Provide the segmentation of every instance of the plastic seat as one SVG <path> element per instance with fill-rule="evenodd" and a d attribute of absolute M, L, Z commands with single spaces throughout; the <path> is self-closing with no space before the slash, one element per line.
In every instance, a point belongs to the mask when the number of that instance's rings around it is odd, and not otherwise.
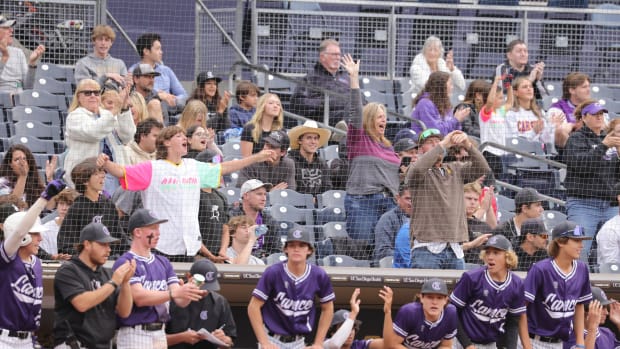
<path fill-rule="evenodd" d="M 346 221 L 346 215 L 343 207 L 324 207 L 326 208 L 317 209 L 316 212 L 316 221 L 315 219 L 317 225 L 322 225 L 329 222 L 341 222 Z"/>
<path fill-rule="evenodd" d="M 334 145 L 330 145 L 319 149 L 319 155 L 325 162 L 329 161 L 333 159 L 338 159 L 339 157 L 339 145 L 335 144 Z"/>
<path fill-rule="evenodd" d="M 498 208 L 503 210 L 510 211 L 514 211 L 515 209 L 515 204 L 514 199 L 512 199 L 500 194 L 496 195 L 496 200 Z"/>
<path fill-rule="evenodd" d="M 300 209 L 290 205 L 282 204 L 271 205 L 270 213 L 273 218 L 277 221 L 284 221 L 298 223 L 302 225 L 314 225 L 313 213 L 311 209 Z"/>
<path fill-rule="evenodd" d="M 55 140 L 61 141 L 62 137 L 60 127 L 57 125 L 46 125 L 38 121 L 20 121 L 14 124 L 15 131 L 15 135 L 27 135 L 35 137 L 40 139 Z"/>
<path fill-rule="evenodd" d="M 566 221 L 567 220 L 567 216 L 563 213 L 559 211 L 551 210 L 545 210 L 542 215 L 542 218 L 546 228 L 549 232 L 558 224 Z"/>
<path fill-rule="evenodd" d="M 319 208 L 332 207 L 339 207 L 344 209 L 344 199 L 347 191 L 341 190 L 329 190 L 317 196 L 317 204 Z"/>
<path fill-rule="evenodd" d="M 394 94 L 390 93 L 385 93 L 370 89 L 364 89 L 362 93 L 367 102 L 374 102 L 382 104 L 387 108 L 385 109 L 392 111 L 396 111 L 396 107 L 395 98 Z"/>
<path fill-rule="evenodd" d="M 497 215 L 498 223 L 502 223 L 514 218 L 515 214 L 514 212 L 509 211 L 501 209 L 499 209 L 497 213 Z"/>
<path fill-rule="evenodd" d="M 310 194 L 303 194 L 293 190 L 287 189 L 280 189 L 278 190 L 273 190 L 268 193 L 268 197 L 270 205 L 283 204 L 290 205 L 299 208 L 314 209 L 314 205 L 313 196 Z"/>
<path fill-rule="evenodd" d="M 268 265 L 272 265 L 278 263 L 283 262 L 287 260 L 287 256 L 283 253 L 281 252 L 279 253 L 273 253 L 266 257 L 266 264 Z"/>
<path fill-rule="evenodd" d="M 8 108 L 13 107 L 13 100 L 11 94 L 7 92 L 0 92 L 0 108 Z"/>
<path fill-rule="evenodd" d="M 366 260 L 358 260 L 352 257 L 345 255 L 330 255 L 323 258 L 323 266 L 340 267 L 370 267 L 370 261 Z"/>
<path fill-rule="evenodd" d="M 394 92 L 394 85 L 392 80 L 381 79 L 373 77 L 367 76 L 369 77 L 364 77 L 360 78 L 360 84 L 363 90 L 372 90 L 377 91 L 382 93 L 386 93 L 393 94 Z"/>
<path fill-rule="evenodd" d="M 324 238 L 345 238 L 349 236 L 346 230 L 346 222 L 329 222 L 322 225 L 321 228 Z"/>
<path fill-rule="evenodd" d="M 44 78 L 50 78 L 62 81 L 66 81 L 74 83 L 74 73 L 72 69 L 62 67 L 58 65 L 50 63 L 40 63 L 37 68 L 35 75 L 35 79 Z"/>
<path fill-rule="evenodd" d="M 228 161 L 226 159 L 230 158 L 239 159 L 242 157 L 240 147 L 240 142 L 238 141 L 228 141 L 221 146 L 221 149 L 224 157 L 224 161 Z"/>
<path fill-rule="evenodd" d="M 218 189 L 218 191 L 224 195 L 227 199 L 228 205 L 232 205 L 240 200 L 240 188 L 232 187 L 223 187 Z"/>
<path fill-rule="evenodd" d="M 392 256 L 388 256 L 381 258 L 379 261 L 379 267 L 382 268 L 393 268 L 393 261 L 394 257 Z"/>
<path fill-rule="evenodd" d="M 62 121 L 60 114 L 57 110 L 52 110 L 34 106 L 17 106 L 8 110 L 7 117 L 8 121 L 18 122 L 21 121 L 37 121 L 49 125 L 53 125 L 62 126 Z"/>
<path fill-rule="evenodd" d="M 29 90 L 24 90 L 24 91 L 14 96 L 15 100 L 15 105 L 17 106 L 21 105 L 26 106 L 34 106 L 51 109 L 55 109 L 63 111 L 67 111 L 67 104 L 64 96 L 55 95 L 45 91 Z"/>
<path fill-rule="evenodd" d="M 19 136 L 14 136 L 9 139 L 9 145 L 17 144 L 21 144 L 27 146 L 31 152 L 36 153 L 53 154 L 57 153 L 55 147 L 55 142 L 47 140 L 43 140 L 27 135 L 23 135 Z"/>
<path fill-rule="evenodd" d="M 53 94 L 67 96 L 73 96 L 73 89 L 71 83 L 66 81 L 61 81 L 51 78 L 41 77 L 36 79 L 35 78 L 34 90 L 45 91 Z"/>

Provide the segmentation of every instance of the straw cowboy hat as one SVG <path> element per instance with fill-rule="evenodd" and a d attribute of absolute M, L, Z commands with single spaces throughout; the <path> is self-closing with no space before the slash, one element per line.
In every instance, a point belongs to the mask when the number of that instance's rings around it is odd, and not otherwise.
<path fill-rule="evenodd" d="M 326 129 L 319 128 L 317 122 L 312 120 L 307 120 L 303 125 L 294 127 L 290 130 L 288 134 L 290 139 L 290 145 L 291 149 L 299 149 L 299 137 L 307 133 L 314 133 L 319 135 L 319 149 L 327 144 L 329 140 L 332 132 Z"/>

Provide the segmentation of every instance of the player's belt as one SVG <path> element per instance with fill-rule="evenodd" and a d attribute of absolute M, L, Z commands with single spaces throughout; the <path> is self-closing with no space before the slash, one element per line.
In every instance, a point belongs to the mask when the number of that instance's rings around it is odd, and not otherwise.
<path fill-rule="evenodd" d="M 531 333 L 529 333 L 529 337 L 532 339 L 533 339 L 537 340 L 541 342 L 552 343 L 557 343 L 562 342 L 562 340 L 554 337 L 541 336 Z"/>
<path fill-rule="evenodd" d="M 156 322 L 158 323 L 153 323 L 141 324 L 132 326 L 132 327 L 137 329 L 141 329 L 145 331 L 157 331 L 162 330 L 163 326 L 163 323 Z"/>
<path fill-rule="evenodd" d="M 0 335 L 5 335 L 11 337 L 15 337 L 21 339 L 26 339 L 30 338 L 32 332 L 28 331 L 17 331 L 2 329 L 0 329 Z"/>
<path fill-rule="evenodd" d="M 298 335 L 282 335 L 276 334 L 270 331 L 269 330 L 268 335 L 279 341 L 283 343 L 288 343 L 295 342 L 305 337 Z"/>

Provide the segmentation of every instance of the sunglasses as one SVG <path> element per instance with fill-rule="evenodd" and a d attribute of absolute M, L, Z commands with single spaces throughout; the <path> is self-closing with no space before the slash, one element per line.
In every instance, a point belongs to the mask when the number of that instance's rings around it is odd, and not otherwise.
<path fill-rule="evenodd" d="M 538 236 L 545 240 L 547 240 L 549 236 L 548 234 L 537 234 Z"/>
<path fill-rule="evenodd" d="M 432 128 L 424 130 L 421 134 L 420 133 L 418 144 L 419 144 L 425 140 L 425 139 L 430 137 L 433 136 L 441 136 L 441 132 L 438 129 Z"/>
<path fill-rule="evenodd" d="M 101 91 L 97 90 L 85 90 L 78 92 L 88 97 L 91 96 L 99 96 L 101 95 Z"/>

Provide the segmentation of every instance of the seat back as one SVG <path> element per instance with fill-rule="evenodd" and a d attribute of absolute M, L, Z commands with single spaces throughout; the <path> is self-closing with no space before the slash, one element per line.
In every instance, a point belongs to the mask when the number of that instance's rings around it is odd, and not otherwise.
<path fill-rule="evenodd" d="M 61 141 L 62 137 L 60 127 L 57 125 L 46 125 L 38 121 L 20 121 L 14 124 L 15 132 L 16 135 L 27 135 L 35 137 L 40 139 L 55 140 Z"/>
<path fill-rule="evenodd" d="M 344 209 L 344 198 L 347 193 L 343 190 L 330 190 L 318 195 L 317 196 L 317 204 L 319 208 L 330 207 L 339 207 Z"/>
<path fill-rule="evenodd" d="M 314 221 L 313 217 L 312 210 L 306 209 L 300 209 L 290 205 L 282 204 L 276 204 L 271 206 L 270 212 L 271 216 L 277 221 L 284 221 L 298 223 L 302 225 L 313 225 Z"/>
<path fill-rule="evenodd" d="M 14 96 L 15 100 L 15 105 L 32 106 L 36 106 L 44 108 L 61 110 L 62 111 L 67 111 L 67 104 L 64 96 L 55 95 L 45 91 L 31 90 L 24 90 L 24 91 Z"/>
<path fill-rule="evenodd" d="M 298 208 L 313 209 L 314 205 L 313 196 L 310 194 L 303 194 L 293 190 L 289 189 L 276 189 L 278 190 L 273 190 L 268 193 L 269 202 L 271 205 L 280 204 L 285 204 L 293 206 Z"/>
<path fill-rule="evenodd" d="M 367 260 L 358 260 L 352 257 L 345 255 L 330 255 L 323 258 L 323 266 L 342 267 L 370 267 L 370 262 Z"/>

